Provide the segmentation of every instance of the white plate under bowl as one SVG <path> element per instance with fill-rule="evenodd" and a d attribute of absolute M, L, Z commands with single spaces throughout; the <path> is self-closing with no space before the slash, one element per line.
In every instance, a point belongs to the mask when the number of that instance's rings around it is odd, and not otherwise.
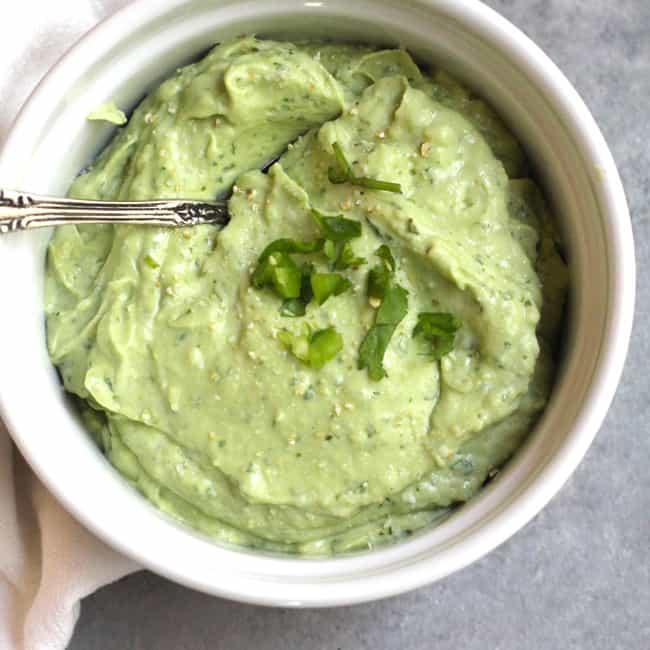
<path fill-rule="evenodd" d="M 635 280 L 632 232 L 623 189 L 613 159 L 590 113 L 565 77 L 527 37 L 491 10 L 474 0 L 325 0 L 318 2 L 247 0 L 139 0 L 93 29 L 51 70 L 26 103 L 0 156 L 0 187 L 64 194 L 75 174 L 93 158 L 112 131 L 84 120 L 90 109 L 112 97 L 123 107 L 133 106 L 148 88 L 219 40 L 250 32 L 271 36 L 314 37 L 407 46 L 420 60 L 438 63 L 467 82 L 497 107 L 525 145 L 561 223 L 570 260 L 572 289 L 567 354 L 549 405 L 530 439 L 497 480 L 443 524 L 396 545 L 350 556 L 320 559 L 275 556 L 218 545 L 170 520 L 141 497 L 114 471 L 87 436 L 65 396 L 46 354 L 42 298 L 44 254 L 49 232 L 15 234 L 0 238 L 1 315 L 0 320 L 0 411 L 17 445 L 42 481 L 73 515 L 109 544 L 157 572 L 186 585 L 223 597 L 269 605 L 304 606 L 349 604 L 392 595 L 438 579 L 476 560 L 516 532 L 548 502 L 579 463 L 605 416 L 620 377 L 631 329 Z"/>

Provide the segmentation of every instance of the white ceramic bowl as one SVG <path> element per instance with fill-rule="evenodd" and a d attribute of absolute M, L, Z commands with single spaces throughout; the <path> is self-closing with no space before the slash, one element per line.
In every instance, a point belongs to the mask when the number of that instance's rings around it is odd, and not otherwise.
<path fill-rule="evenodd" d="M 508 538 L 536 514 L 561 487 L 581 459 L 602 422 L 619 381 L 631 329 L 635 284 L 633 239 L 624 193 L 613 159 L 591 115 L 571 85 L 546 56 L 515 27 L 475 0 L 325 0 L 318 2 L 287 0 L 166 0 L 142 1 L 134 3 L 88 33 L 49 73 L 29 99 L 14 126 L 0 158 L 0 187 L 64 194 L 75 174 L 94 157 L 111 133 L 84 121 L 89 110 L 110 97 L 126 108 L 135 104 L 147 89 L 218 40 L 249 32 L 272 36 L 313 36 L 407 46 L 420 60 L 436 62 L 456 74 L 496 105 L 524 143 L 560 219 L 570 258 L 572 290 L 567 355 L 549 405 L 530 440 L 496 481 L 445 523 L 397 545 L 352 556 L 324 559 L 279 557 L 219 546 L 168 519 L 136 493 L 109 465 L 85 433 L 63 393 L 46 353 L 41 294 L 45 246 L 50 232 L 11 235 L 0 239 L 1 314 L 0 321 L 0 403 L 2 415 L 20 449 L 41 479 L 70 512 L 106 542 L 155 571 L 181 583 L 228 598 L 264 604 L 298 606 L 350 604 L 391 595 L 434 581 L 472 562 Z"/>

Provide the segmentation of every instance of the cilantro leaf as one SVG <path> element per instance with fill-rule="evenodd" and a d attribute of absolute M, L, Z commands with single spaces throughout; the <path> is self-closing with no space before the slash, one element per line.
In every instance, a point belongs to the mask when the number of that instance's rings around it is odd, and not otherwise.
<path fill-rule="evenodd" d="M 369 271 L 367 282 L 367 294 L 370 301 L 373 306 L 383 300 L 387 288 L 391 278 L 391 272 L 383 265 L 377 265 Z"/>
<path fill-rule="evenodd" d="M 328 258 L 332 263 L 332 267 L 336 270 L 344 270 L 348 268 L 356 268 L 366 262 L 366 258 L 356 255 L 349 241 L 341 242 L 335 242 L 329 239 L 325 241 L 323 251 Z"/>
<path fill-rule="evenodd" d="M 406 315 L 408 308 L 408 292 L 402 287 L 396 284 L 390 283 L 386 290 L 384 297 L 381 304 L 376 313 L 375 323 L 378 325 L 393 325 L 396 327 Z"/>
<path fill-rule="evenodd" d="M 383 365 L 383 360 L 386 350 L 396 328 L 406 315 L 408 308 L 408 292 L 401 286 L 389 281 L 384 290 L 383 298 L 375 316 L 375 322 L 360 345 L 358 364 L 359 369 L 367 368 L 369 378 L 374 381 L 378 381 L 387 375 Z"/>
<path fill-rule="evenodd" d="M 358 362 L 358 369 L 368 368 L 368 377 L 376 382 L 380 380 L 387 375 L 382 364 L 385 352 L 396 328 L 406 315 L 408 310 L 408 292 L 402 287 L 394 282 L 395 260 L 388 246 L 384 244 L 375 251 L 375 255 L 380 258 L 381 263 L 373 267 L 368 274 L 367 292 L 370 303 L 374 307 L 378 307 L 373 325 L 362 342 L 360 348 Z"/>
<path fill-rule="evenodd" d="M 328 216 L 324 215 L 315 209 L 311 209 L 311 214 L 320 227 L 325 238 L 334 242 L 348 241 L 361 235 L 361 224 L 360 222 L 345 218 L 341 215 L 333 216 Z"/>
<path fill-rule="evenodd" d="M 460 320 L 455 316 L 449 313 L 435 312 L 423 312 L 418 315 L 417 323 L 413 331 L 413 337 L 419 337 L 426 341 L 428 350 L 427 353 L 433 360 L 439 360 L 453 349 L 455 340 L 455 335 L 462 324 Z"/>
<path fill-rule="evenodd" d="M 377 303 L 383 299 L 390 280 L 396 268 L 396 264 L 393 256 L 388 246 L 383 244 L 375 251 L 375 255 L 382 259 L 382 264 L 377 265 L 371 269 L 368 275 L 367 288 L 367 293 L 371 303 Z"/>
<path fill-rule="evenodd" d="M 381 326 L 375 326 L 369 330 L 361 344 L 359 352 L 358 365 L 359 369 L 367 368 L 369 378 L 374 381 L 378 381 L 387 375 L 383 365 L 383 358 L 389 342 L 395 329 L 387 325 Z"/>
<path fill-rule="evenodd" d="M 396 268 L 395 260 L 389 248 L 386 244 L 382 244 L 375 252 L 375 253 L 384 263 L 391 272 L 394 272 Z"/>

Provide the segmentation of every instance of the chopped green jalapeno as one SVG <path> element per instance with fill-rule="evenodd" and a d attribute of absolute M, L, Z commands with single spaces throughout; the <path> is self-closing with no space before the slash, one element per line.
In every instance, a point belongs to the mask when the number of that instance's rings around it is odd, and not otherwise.
<path fill-rule="evenodd" d="M 278 333 L 277 337 L 291 352 L 295 357 L 307 365 L 315 369 L 319 369 L 336 356 L 343 346 L 342 336 L 332 327 L 312 332 L 307 325 L 301 335 L 296 335 L 284 329 Z"/>
<path fill-rule="evenodd" d="M 312 264 L 304 264 L 301 270 L 301 285 L 299 297 L 286 299 L 282 304 L 280 311 L 281 315 L 288 317 L 300 317 L 305 315 L 307 306 L 314 296 L 311 284 L 311 278 L 314 268 Z"/>
<path fill-rule="evenodd" d="M 253 275 L 252 281 L 255 288 L 272 287 L 281 298 L 296 298 L 300 295 L 301 283 L 301 271 L 293 260 L 287 253 L 279 252 L 274 252 L 261 260 Z"/>
<path fill-rule="evenodd" d="M 310 339 L 308 357 L 309 365 L 317 369 L 323 367 L 329 361 L 334 358 L 343 347 L 343 341 L 341 335 L 332 327 L 315 332 Z"/>
<path fill-rule="evenodd" d="M 317 303 L 321 306 L 330 296 L 337 296 L 351 288 L 352 284 L 350 280 L 337 273 L 315 273 L 311 275 L 311 287 Z"/>
<path fill-rule="evenodd" d="M 350 268 L 357 268 L 366 262 L 366 258 L 356 255 L 350 242 L 345 242 L 339 252 L 334 263 L 334 268 L 337 270 L 344 270 Z"/>

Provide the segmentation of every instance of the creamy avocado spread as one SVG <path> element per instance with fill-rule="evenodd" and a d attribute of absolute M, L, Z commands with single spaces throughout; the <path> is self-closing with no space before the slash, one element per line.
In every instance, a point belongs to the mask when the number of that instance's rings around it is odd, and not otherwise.
<path fill-rule="evenodd" d="M 230 223 L 222 229 L 209 225 L 180 229 L 128 226 L 60 227 L 49 245 L 45 293 L 49 352 L 66 389 L 77 397 L 84 421 L 111 463 L 162 511 L 223 542 L 302 554 L 342 553 L 401 539 L 445 516 L 453 506 L 469 500 L 524 440 L 549 398 L 567 279 L 553 224 L 518 143 L 487 104 L 441 70 L 422 71 L 405 51 L 320 42 L 288 43 L 246 37 L 217 46 L 202 60 L 179 70 L 143 100 L 106 148 L 69 188 L 72 197 L 126 200 L 161 198 L 211 199 L 230 191 Z M 259 171 L 278 154 L 281 158 L 265 172 Z"/>

